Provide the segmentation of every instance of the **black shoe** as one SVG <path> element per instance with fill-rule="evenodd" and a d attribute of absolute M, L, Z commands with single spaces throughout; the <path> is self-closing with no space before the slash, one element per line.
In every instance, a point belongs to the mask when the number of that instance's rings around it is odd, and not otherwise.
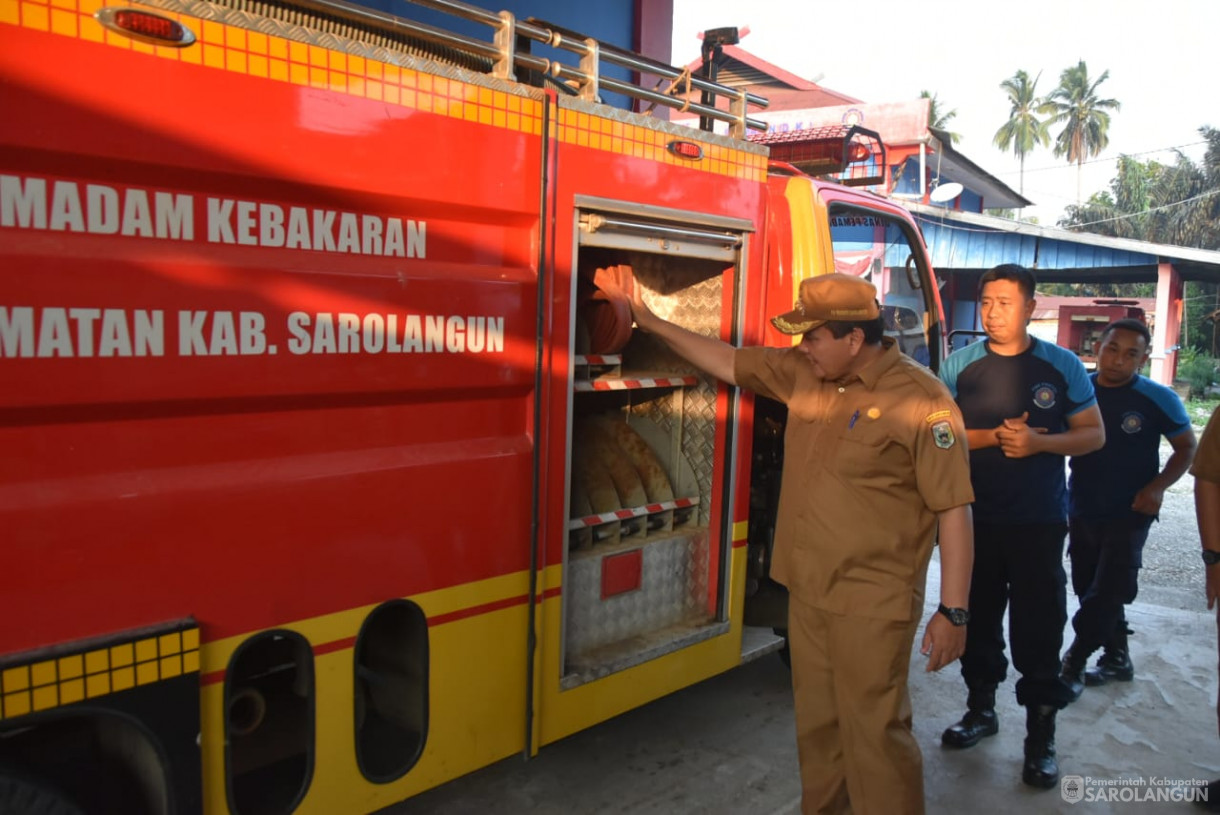
<path fill-rule="evenodd" d="M 1079 699 L 1086 684 L 1084 676 L 1089 654 L 1077 642 L 1073 642 L 1063 657 L 1061 666 L 1060 679 L 1071 695 L 1071 702 Z"/>
<path fill-rule="evenodd" d="M 1054 787 L 1059 779 L 1059 768 L 1057 763 L 1054 743 L 1056 707 L 1041 705 L 1027 707 L 1027 734 L 1024 744 L 1024 761 L 1022 779 L 1026 785 L 1047 789 Z"/>
<path fill-rule="evenodd" d="M 993 708 L 985 710 L 968 710 L 960 721 L 946 729 L 942 735 L 942 743 L 946 746 L 957 748 L 969 748 L 985 737 L 992 736 L 998 733 L 998 718 Z"/>
<path fill-rule="evenodd" d="M 1095 667 L 1086 671 L 1084 677 L 1085 684 L 1089 686 L 1100 686 L 1112 681 L 1129 682 L 1133 680 L 1134 672 L 1133 666 L 1129 653 L 1126 649 L 1107 649 L 1098 660 Z"/>

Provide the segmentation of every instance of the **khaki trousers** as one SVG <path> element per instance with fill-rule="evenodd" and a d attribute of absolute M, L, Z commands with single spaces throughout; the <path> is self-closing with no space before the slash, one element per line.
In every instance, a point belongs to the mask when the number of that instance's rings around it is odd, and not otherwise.
<path fill-rule="evenodd" d="M 924 808 L 922 757 L 912 731 L 912 715 L 907 683 L 913 639 L 920 623 L 923 599 L 917 596 L 911 621 L 899 622 L 838 615 L 789 599 L 789 636 L 802 790 L 802 813 L 854 813 L 858 815 L 922 815 Z"/>

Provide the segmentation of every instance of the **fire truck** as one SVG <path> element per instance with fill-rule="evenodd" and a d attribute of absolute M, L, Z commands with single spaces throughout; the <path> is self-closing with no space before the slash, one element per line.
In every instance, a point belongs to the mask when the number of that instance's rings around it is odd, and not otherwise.
<path fill-rule="evenodd" d="M 751 114 L 764 100 L 559 28 L 446 0 L 422 2 L 486 33 L 482 39 L 338 1 L 9 0 L 0 6 L 3 115 L 0 119 L 0 563 L 0 811 L 7 813 L 367 813 L 517 753 L 521 755 L 782 646 L 783 600 L 767 576 L 784 410 L 705 376 L 632 327 L 614 283 L 629 275 L 658 314 L 736 345 L 786 342 L 765 319 L 790 307 L 801 279 L 837 270 L 869 277 L 879 288 L 889 335 L 934 368 L 943 353 L 941 305 L 923 241 L 910 215 L 885 197 L 811 176 L 885 164 L 878 140 L 859 129 L 770 138 Z M 706 119 L 708 128 L 680 126 L 657 114 L 676 107 Z M 607 65 L 662 79 L 659 85 L 612 78 Z M 603 101 L 612 93 L 633 100 L 634 111 Z"/>
<path fill-rule="evenodd" d="M 1095 299 L 1088 303 L 1073 303 L 1061 305 L 1059 309 L 1057 336 L 1057 344 L 1074 352 L 1089 371 L 1096 368 L 1098 359 L 1096 347 L 1101 340 L 1104 327 L 1114 320 L 1127 318 L 1145 321 L 1145 311 L 1137 300 L 1109 299 Z"/>

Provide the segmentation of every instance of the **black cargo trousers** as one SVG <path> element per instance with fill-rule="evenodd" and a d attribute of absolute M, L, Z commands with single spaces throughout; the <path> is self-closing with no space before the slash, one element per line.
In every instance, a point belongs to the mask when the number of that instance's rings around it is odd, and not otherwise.
<path fill-rule="evenodd" d="M 968 624 L 966 649 L 961 659 L 961 672 L 969 690 L 990 690 L 1005 680 L 1009 662 L 1005 655 L 1004 614 L 1007 608 L 1012 662 L 1020 677 L 1016 685 L 1017 702 L 1024 706 L 1050 705 L 1060 709 L 1072 701 L 1072 693 L 1059 677 L 1061 649 L 1066 618 L 1066 574 L 1062 563 L 1067 526 L 1065 522 L 1025 524 L 974 522 L 974 561 L 970 594 L 970 620 Z"/>

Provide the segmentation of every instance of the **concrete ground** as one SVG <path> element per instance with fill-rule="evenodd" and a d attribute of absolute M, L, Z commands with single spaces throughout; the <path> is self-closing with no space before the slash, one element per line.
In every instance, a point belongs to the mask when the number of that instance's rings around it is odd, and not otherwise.
<path fill-rule="evenodd" d="M 911 688 L 916 734 L 924 753 L 928 813 L 1196 812 L 1190 804 L 1148 800 L 1156 786 L 1220 778 L 1220 751 L 1216 715 L 1217 653 L 1215 619 L 1197 602 L 1189 609 L 1190 598 L 1160 591 L 1161 602 L 1137 601 L 1129 610 L 1136 681 L 1086 690 L 1080 701 L 1059 715 L 1058 748 L 1062 774 L 1081 776 L 1081 803 L 1067 803 L 1060 788 L 1036 791 L 1020 783 L 1024 711 L 1016 705 L 1012 677 L 1002 686 L 998 705 L 1001 733 L 964 752 L 940 747 L 940 732 L 963 713 L 964 690 L 955 665 L 935 675 L 923 672 L 924 657 L 913 651 Z M 547 747 L 532 761 L 511 758 L 385 811 L 385 815 L 463 815 L 481 813 L 548 815 L 635 813 L 642 815 L 783 814 L 800 812 L 789 675 L 777 656 L 770 655 Z M 939 579 L 935 559 L 928 578 L 931 596 Z M 1100 795 L 1129 798 L 1102 802 Z"/>
<path fill-rule="evenodd" d="M 1011 675 L 998 698 L 1001 733 L 964 752 L 940 747 L 940 732 L 963 714 L 965 693 L 956 664 L 935 675 L 923 671 L 924 658 L 913 648 L 911 689 L 917 738 L 924 752 L 927 812 L 957 815 L 1078 812 L 1130 814 L 1199 811 L 1188 803 L 1150 800 L 1157 790 L 1220 778 L 1220 738 L 1217 734 L 1217 639 L 1215 617 L 1205 606 L 1189 475 L 1168 491 L 1160 520 L 1149 536 L 1139 598 L 1129 609 L 1136 680 L 1087 690 L 1080 700 L 1059 715 L 1057 745 L 1062 775 L 1077 775 L 1081 802 L 1068 803 L 1062 789 L 1035 790 L 1020 783 L 1024 713 L 1016 704 Z M 383 815 L 613 815 L 794 815 L 800 811 L 789 672 L 775 655 L 769 655 L 545 748 L 529 763 L 514 757 L 384 811 Z M 940 571 L 935 557 L 929 573 L 927 618 L 935 604 Z"/>

